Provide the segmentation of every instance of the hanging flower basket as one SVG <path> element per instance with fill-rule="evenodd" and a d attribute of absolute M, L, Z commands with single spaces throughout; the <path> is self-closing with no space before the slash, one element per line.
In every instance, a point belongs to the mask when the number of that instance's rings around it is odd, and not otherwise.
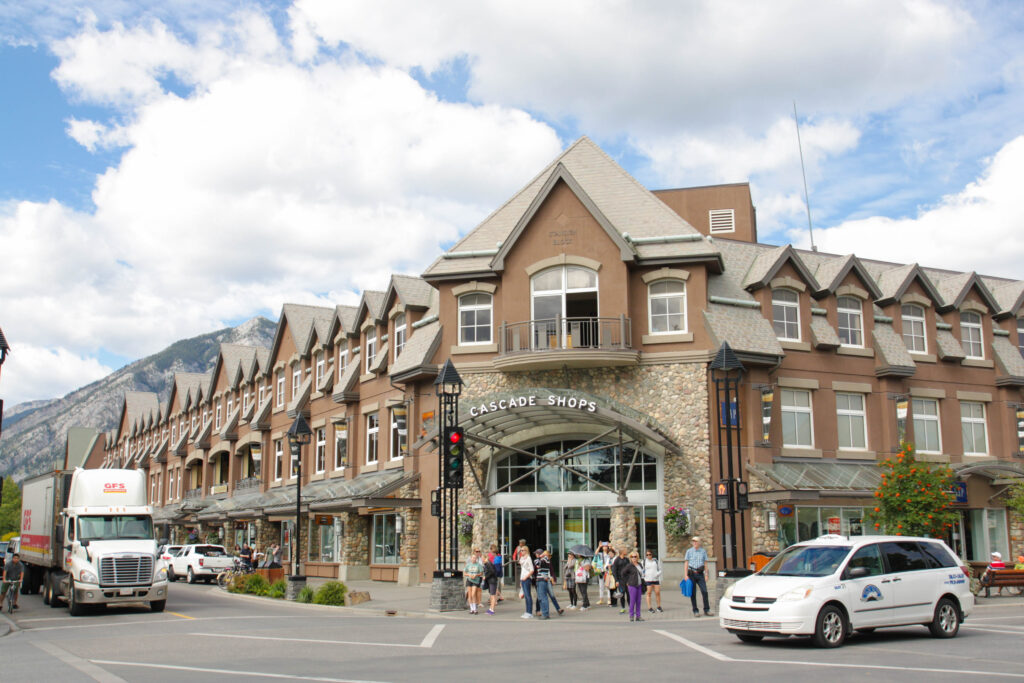
<path fill-rule="evenodd" d="M 686 508 L 675 506 L 667 508 L 664 517 L 664 521 L 666 533 L 673 538 L 680 538 L 688 535 L 690 528 L 689 512 Z"/>
<path fill-rule="evenodd" d="M 472 538 L 474 519 L 474 514 L 470 511 L 464 511 L 460 510 L 457 514 L 458 515 L 457 526 L 457 532 L 459 539 L 460 545 L 468 545 L 472 542 Z"/>

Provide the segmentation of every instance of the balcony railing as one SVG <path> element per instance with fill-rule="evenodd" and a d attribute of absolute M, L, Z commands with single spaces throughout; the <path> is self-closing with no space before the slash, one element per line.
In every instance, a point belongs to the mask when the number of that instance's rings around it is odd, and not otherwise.
<path fill-rule="evenodd" d="M 598 350 L 603 351 L 630 350 L 631 322 L 625 315 L 617 317 L 560 317 L 502 324 L 499 336 L 499 355 L 535 352 L 572 350 L 589 351 Z"/>
<path fill-rule="evenodd" d="M 202 498 L 202 488 L 194 488 L 185 491 L 184 497 L 186 500 L 196 498 Z"/>
<path fill-rule="evenodd" d="M 253 476 L 235 481 L 235 490 L 239 491 L 259 488 L 262 478 Z"/>

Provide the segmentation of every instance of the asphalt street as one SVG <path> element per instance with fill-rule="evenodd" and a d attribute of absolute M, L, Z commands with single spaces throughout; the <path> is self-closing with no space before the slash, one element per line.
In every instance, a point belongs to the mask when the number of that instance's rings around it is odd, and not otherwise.
<path fill-rule="evenodd" d="M 71 618 L 65 610 L 43 606 L 39 596 L 21 596 L 22 608 L 14 615 L 15 630 L 0 639 L 0 681 L 225 681 L 282 679 L 322 681 L 418 681 L 507 679 L 520 674 L 532 679 L 604 680 L 626 676 L 651 681 L 691 679 L 734 681 L 784 677 L 787 681 L 856 680 L 951 680 L 1024 679 L 1024 659 L 1019 648 L 1024 631 L 1024 600 L 1008 598 L 985 600 L 954 640 L 934 640 L 923 627 L 891 629 L 853 637 L 839 650 L 818 650 L 805 638 L 773 639 L 746 645 L 718 627 L 717 619 L 693 619 L 679 597 L 666 599 L 666 614 L 645 615 L 645 622 L 632 624 L 610 607 L 595 607 L 586 614 L 570 611 L 545 621 L 520 619 L 520 604 L 503 603 L 496 617 L 458 613 L 385 616 L 383 611 L 330 608 L 227 595 L 213 586 L 174 584 L 166 613 L 152 614 L 142 606 L 102 610 L 85 617 Z"/>

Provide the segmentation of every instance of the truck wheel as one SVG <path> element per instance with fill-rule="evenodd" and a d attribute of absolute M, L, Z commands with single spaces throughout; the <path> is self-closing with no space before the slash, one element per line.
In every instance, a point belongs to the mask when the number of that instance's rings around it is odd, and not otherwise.
<path fill-rule="evenodd" d="M 62 606 L 61 601 L 61 580 L 57 577 L 53 577 L 50 582 L 50 603 L 51 608 L 58 608 Z"/>
<path fill-rule="evenodd" d="M 43 584 L 42 597 L 42 601 L 44 605 L 51 605 L 52 595 L 51 582 L 48 574 L 44 576 Z"/>
<path fill-rule="evenodd" d="M 172 566 L 168 566 L 167 573 L 167 580 L 172 583 L 176 582 L 177 578 L 175 574 Z"/>
<path fill-rule="evenodd" d="M 150 605 L 151 612 L 164 612 L 166 604 L 166 599 L 162 600 L 152 601 L 151 600 Z"/>
<path fill-rule="evenodd" d="M 190 566 L 187 570 L 187 583 L 192 584 L 196 582 L 195 576 L 192 568 Z"/>
<path fill-rule="evenodd" d="M 86 606 L 77 601 L 75 597 L 76 594 L 73 579 L 69 585 L 69 593 L 68 600 L 70 615 L 74 617 L 84 616 Z"/>

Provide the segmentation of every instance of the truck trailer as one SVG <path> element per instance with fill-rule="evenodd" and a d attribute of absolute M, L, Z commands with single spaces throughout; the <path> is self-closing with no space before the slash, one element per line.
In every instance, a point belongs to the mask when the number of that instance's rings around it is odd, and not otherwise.
<path fill-rule="evenodd" d="M 146 502 L 145 475 L 140 470 L 90 469 L 77 468 L 73 470 L 56 470 L 24 481 L 20 553 L 26 568 L 23 592 L 34 593 L 42 589 L 44 603 L 56 608 L 66 601 L 73 616 L 80 616 L 91 605 L 146 602 L 154 612 L 164 611 L 168 589 L 166 566 L 158 557 L 152 522 L 152 508 Z"/>

